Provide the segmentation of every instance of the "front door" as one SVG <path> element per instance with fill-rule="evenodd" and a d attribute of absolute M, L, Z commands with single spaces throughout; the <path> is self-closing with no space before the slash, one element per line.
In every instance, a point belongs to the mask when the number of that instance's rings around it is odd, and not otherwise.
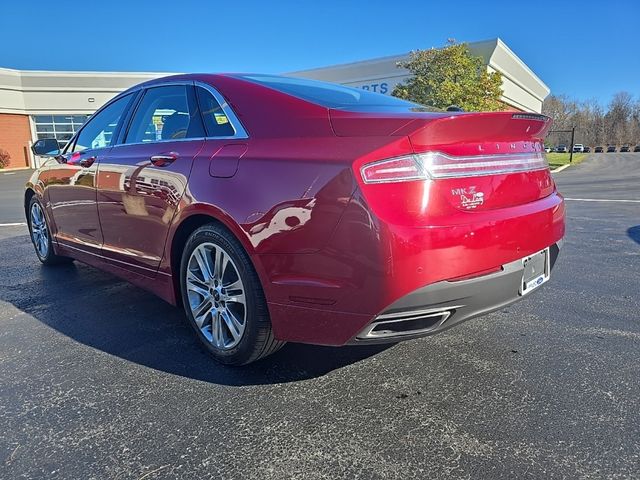
<path fill-rule="evenodd" d="M 192 86 L 188 84 L 173 84 L 149 88 L 143 93 L 122 143 L 112 148 L 108 155 L 100 159 L 97 178 L 97 192 L 98 211 L 104 239 L 103 254 L 106 258 L 118 264 L 133 267 L 136 272 L 150 276 L 155 275 L 161 261 L 171 221 L 182 200 L 194 160 L 204 146 L 204 132 Z"/>
<path fill-rule="evenodd" d="M 42 177 L 53 216 L 55 227 L 53 233 L 60 244 L 98 254 L 103 242 L 96 202 L 96 175 L 99 159 L 109 153 L 114 134 L 133 96 L 130 94 L 115 100 L 99 111 L 83 126 L 73 144 L 64 155 L 57 157 L 55 162 L 49 162 L 45 168 Z"/>

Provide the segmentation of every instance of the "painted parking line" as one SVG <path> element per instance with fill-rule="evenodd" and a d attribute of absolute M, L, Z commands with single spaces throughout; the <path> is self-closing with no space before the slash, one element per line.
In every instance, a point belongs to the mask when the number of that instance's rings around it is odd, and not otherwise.
<path fill-rule="evenodd" d="M 627 203 L 640 203 L 640 200 L 628 199 L 601 199 L 579 198 L 571 198 L 565 197 L 565 200 L 571 201 L 594 202 L 604 202 Z"/>
<path fill-rule="evenodd" d="M 0 223 L 0 227 L 8 227 L 23 226 L 27 226 L 27 223 L 25 222 L 17 222 L 13 223 Z"/>

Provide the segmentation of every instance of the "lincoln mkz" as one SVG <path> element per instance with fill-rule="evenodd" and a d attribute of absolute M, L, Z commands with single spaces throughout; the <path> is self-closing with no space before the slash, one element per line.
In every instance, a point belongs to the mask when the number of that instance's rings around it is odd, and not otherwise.
<path fill-rule="evenodd" d="M 564 203 L 550 174 L 542 143 L 551 123 L 544 115 L 516 112 L 470 113 L 440 111 L 384 95 L 311 80 L 265 75 L 200 74 L 175 76 L 149 81 L 121 93 L 96 112 L 60 151 L 55 139 L 40 139 L 32 150 L 46 159 L 27 183 L 24 204 L 36 256 L 47 266 L 77 260 L 107 271 L 152 292 L 173 305 L 181 305 L 200 340 L 219 362 L 244 365 L 274 352 L 287 341 L 338 346 L 399 341 L 436 333 L 474 317 L 499 309 L 538 290 L 550 277 L 564 234 Z"/>

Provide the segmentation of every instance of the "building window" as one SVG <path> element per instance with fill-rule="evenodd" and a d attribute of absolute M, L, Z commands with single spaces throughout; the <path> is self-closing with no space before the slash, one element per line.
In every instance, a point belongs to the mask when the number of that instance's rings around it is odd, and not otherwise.
<path fill-rule="evenodd" d="M 34 121 L 37 139 L 48 138 L 54 138 L 58 140 L 61 148 L 64 148 L 68 142 L 86 121 L 90 115 L 36 115 L 32 117 Z"/>

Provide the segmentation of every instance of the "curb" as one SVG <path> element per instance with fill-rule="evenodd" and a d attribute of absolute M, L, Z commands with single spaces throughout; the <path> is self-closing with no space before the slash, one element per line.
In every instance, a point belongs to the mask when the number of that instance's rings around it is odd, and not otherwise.
<path fill-rule="evenodd" d="M 563 165 L 553 170 L 551 170 L 551 173 L 557 173 L 562 171 L 567 168 L 571 166 L 571 164 L 565 164 L 567 165 Z"/>
<path fill-rule="evenodd" d="M 0 169 L 0 175 L 9 175 L 18 173 L 24 171 L 30 170 L 34 170 L 33 168 L 29 167 L 17 167 L 15 168 L 6 168 Z"/>

